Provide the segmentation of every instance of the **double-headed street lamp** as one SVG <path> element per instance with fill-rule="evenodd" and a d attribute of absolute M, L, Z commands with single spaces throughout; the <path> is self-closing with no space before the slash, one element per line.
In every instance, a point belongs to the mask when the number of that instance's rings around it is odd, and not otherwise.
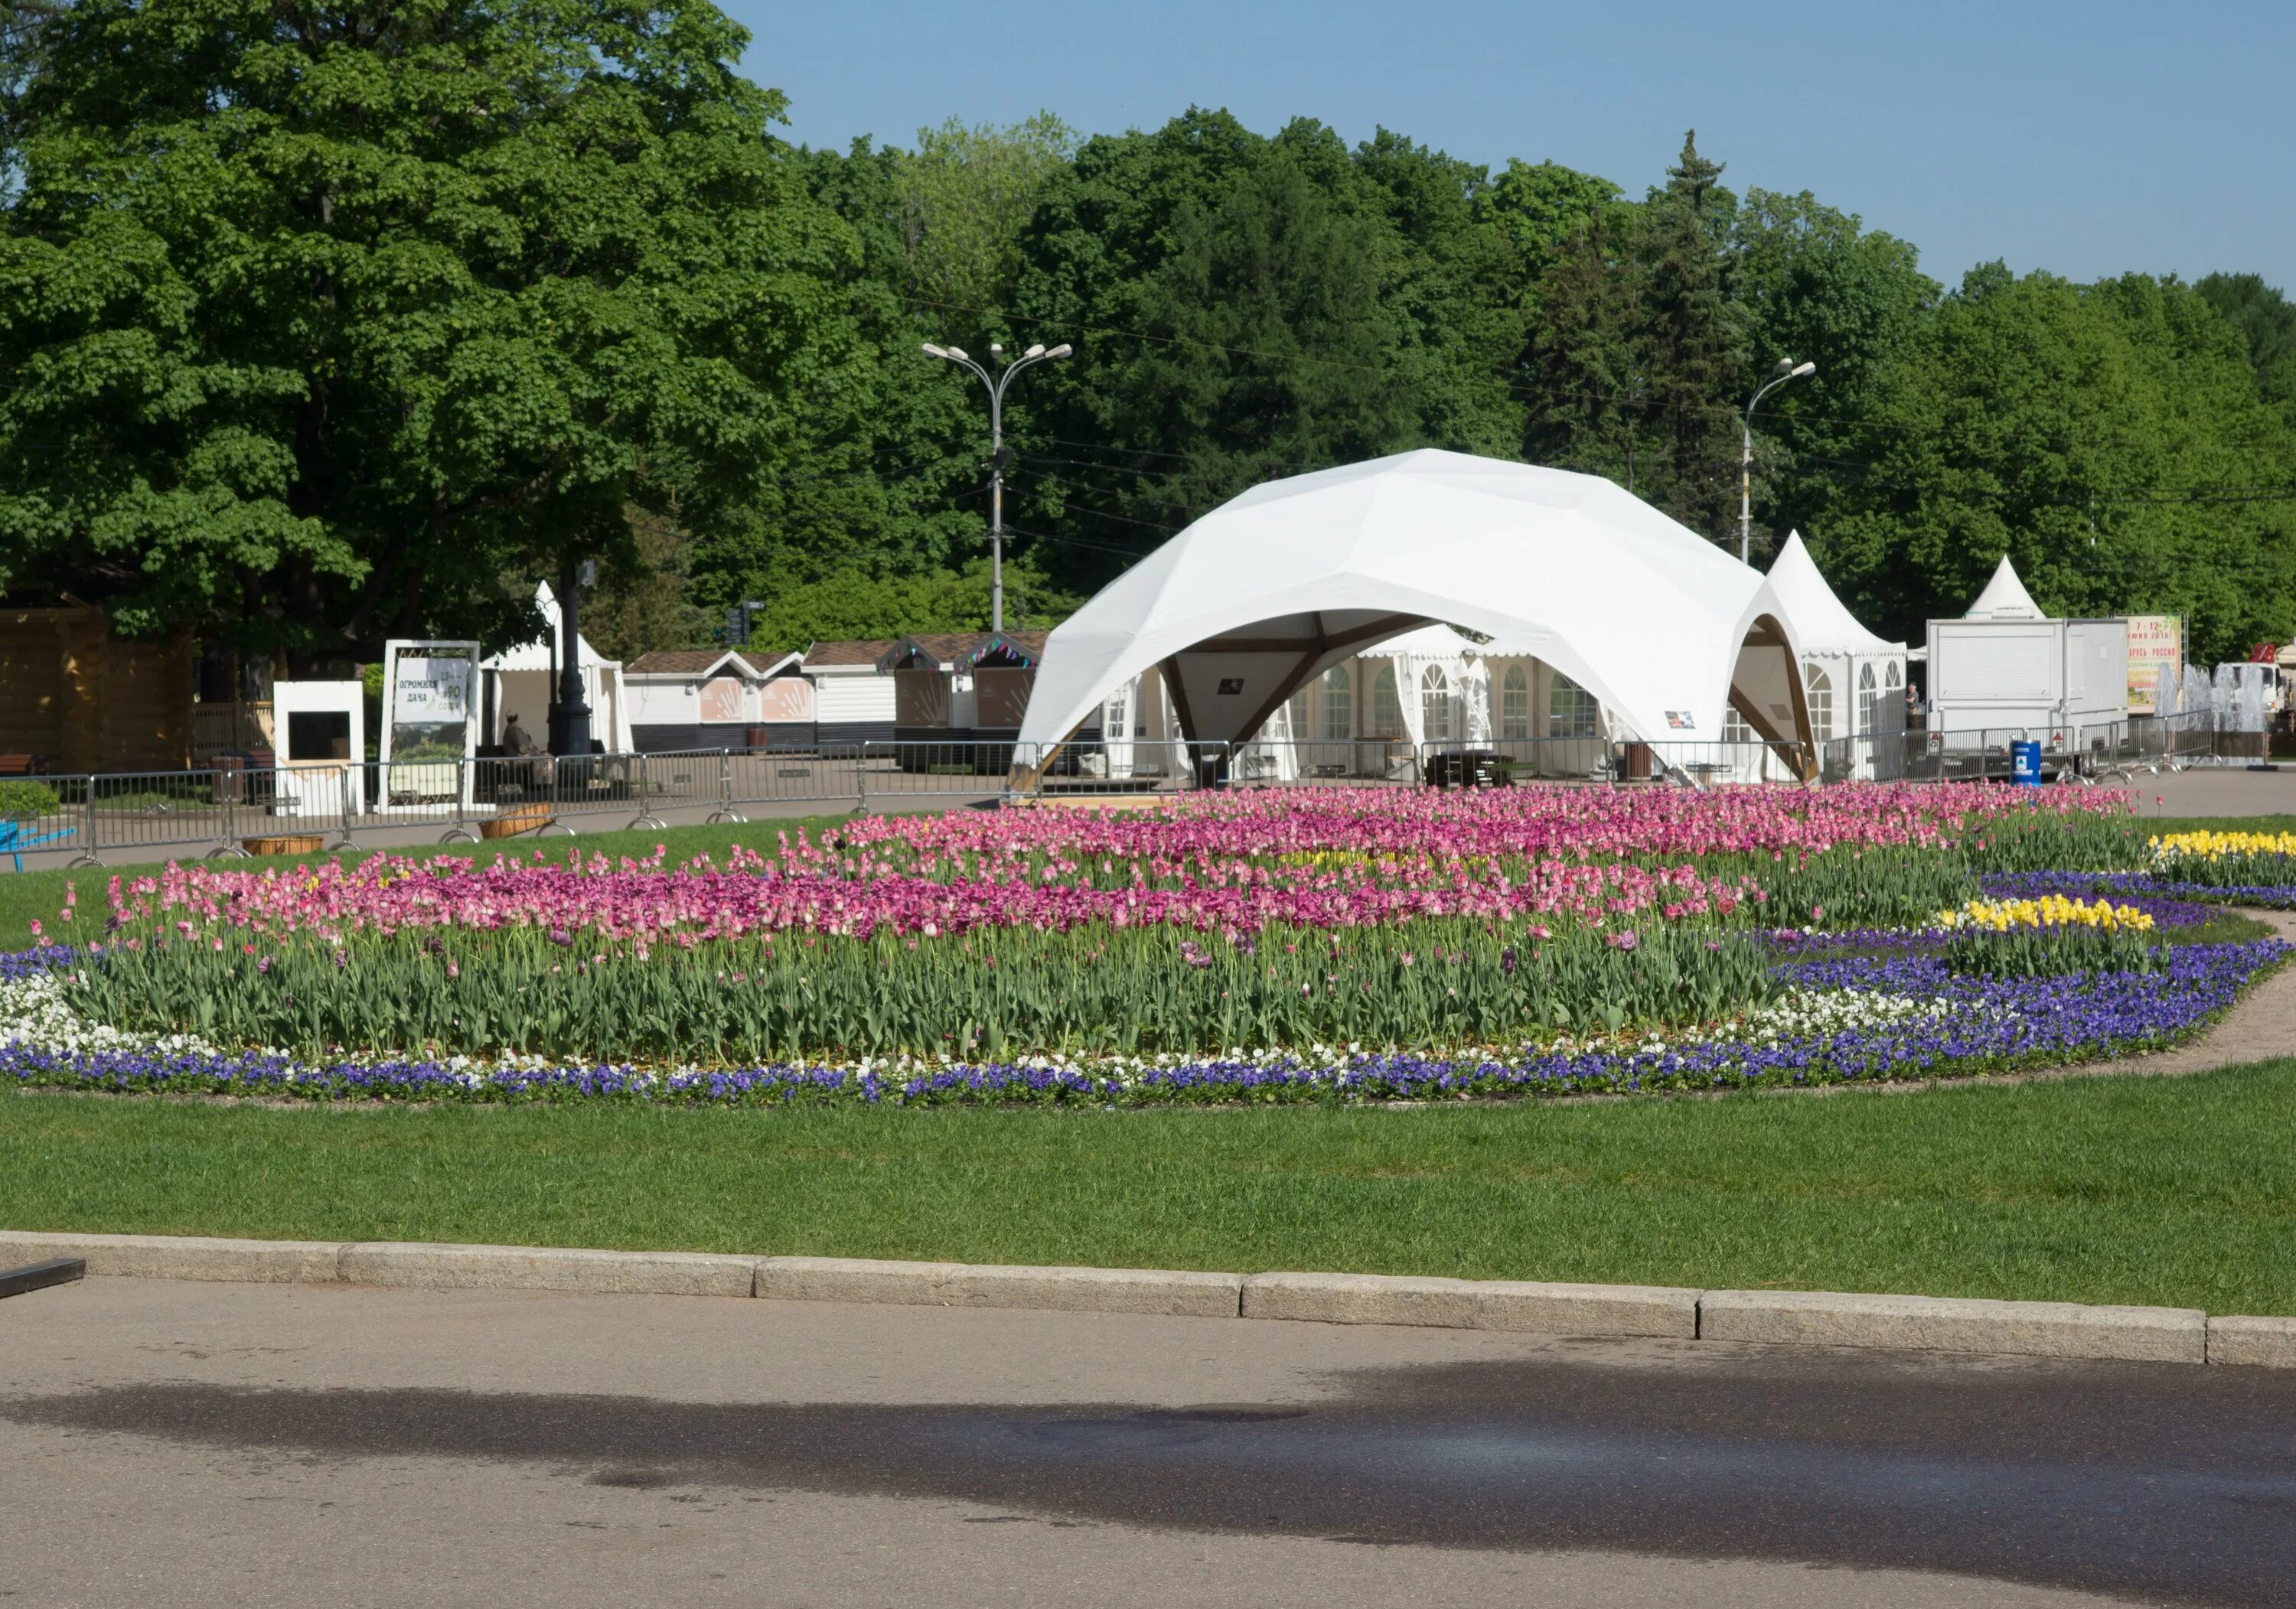
<path fill-rule="evenodd" d="M 1790 359 L 1780 359 L 1771 379 L 1756 390 L 1745 411 L 1742 457 L 1741 563 L 1750 563 L 1751 515 L 1751 418 L 1758 404 L 1768 392 L 1792 380 L 1813 374 L 1816 366 L 1811 360 L 1796 364 Z"/>
<path fill-rule="evenodd" d="M 1004 393 L 1016 373 L 1039 361 L 1064 359 L 1071 355 L 1073 347 L 1065 343 L 1048 349 L 1040 343 L 1033 345 L 995 376 L 960 347 L 925 343 L 922 350 L 928 355 L 961 364 L 979 377 L 988 391 L 991 406 L 991 456 L 989 461 L 992 503 L 992 630 L 1004 630 L 1004 586 L 1002 576 L 1002 478 L 1012 457 L 1002 442 L 1001 413 Z M 988 349 L 993 360 L 1003 358 L 1002 345 L 993 343 Z"/>

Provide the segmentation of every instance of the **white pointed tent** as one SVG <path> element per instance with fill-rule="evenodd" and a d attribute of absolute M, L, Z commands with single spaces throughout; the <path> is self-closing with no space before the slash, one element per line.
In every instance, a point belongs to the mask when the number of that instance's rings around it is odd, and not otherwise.
<path fill-rule="evenodd" d="M 517 714 L 530 734 L 540 740 L 548 706 L 554 701 L 563 617 L 547 582 L 537 586 L 536 607 L 545 624 L 544 634 L 530 641 L 499 651 L 481 660 L 482 743 L 499 743 L 507 715 Z M 622 663 L 604 658 L 585 636 L 577 635 L 586 698 L 592 710 L 592 737 L 611 753 L 629 753 L 635 747 L 628 702 L 624 694 Z"/>
<path fill-rule="evenodd" d="M 2047 618 L 2022 584 L 2009 557 L 2005 552 L 1994 574 L 1963 618 L 1972 620 L 2039 620 Z"/>
<path fill-rule="evenodd" d="M 1048 639 L 1018 752 L 1041 764 L 1119 684 L 1158 669 L 1188 739 L 1236 743 L 1257 733 L 1292 694 L 1332 665 L 1421 625 L 1444 621 L 1520 645 L 1597 697 L 1625 734 L 1652 740 L 1718 740 L 1728 707 L 1769 741 L 1807 746 L 1810 730 L 1791 629 L 1766 578 L 1605 478 L 1447 452 L 1423 450 L 1263 484 L 1205 515 L 1103 590 Z"/>
<path fill-rule="evenodd" d="M 1769 581 L 1800 649 L 1814 737 L 1821 746 L 1851 739 L 1829 752 L 1830 774 L 1861 776 L 1895 775 L 1904 720 L 1907 648 L 1904 642 L 1888 642 L 1865 627 L 1837 598 L 1797 532 L 1792 532 L 1770 568 Z"/>

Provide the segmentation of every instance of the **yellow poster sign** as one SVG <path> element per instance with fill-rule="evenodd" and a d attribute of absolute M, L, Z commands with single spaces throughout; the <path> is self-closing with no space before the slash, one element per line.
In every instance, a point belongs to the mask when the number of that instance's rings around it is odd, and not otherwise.
<path fill-rule="evenodd" d="M 2180 618 L 2176 617 L 2126 617 L 2128 649 L 2128 710 L 2132 714 L 2157 714 L 2156 690 L 2182 674 Z"/>

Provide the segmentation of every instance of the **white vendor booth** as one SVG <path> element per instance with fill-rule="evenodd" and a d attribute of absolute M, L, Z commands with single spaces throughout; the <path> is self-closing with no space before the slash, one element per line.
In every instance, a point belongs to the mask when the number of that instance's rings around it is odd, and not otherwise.
<path fill-rule="evenodd" d="M 319 817 L 363 814 L 365 807 L 365 683 L 355 681 L 274 682 L 273 714 L 278 741 L 273 807 L 274 814 Z"/>
<path fill-rule="evenodd" d="M 1718 745 L 1732 709 L 1761 740 L 1787 747 L 1798 769 L 1811 767 L 1808 711 L 1792 628 L 1766 577 L 1612 483 L 1595 477 L 1443 451 L 1423 450 L 1263 484 L 1205 515 L 1104 589 L 1048 638 L 1021 736 L 1015 782 L 1025 787 L 1057 749 L 1144 672 L 1157 671 L 1187 740 L 1239 745 L 1262 733 L 1294 696 L 1358 656 L 1430 625 L 1447 622 L 1559 672 L 1608 715 L 1615 734 L 1648 742 Z M 1469 720 L 1489 722 L 1489 698 L 1464 699 L 1456 740 L 1429 732 L 1428 666 L 1408 648 L 1391 655 L 1400 740 L 1467 741 Z M 1451 719 L 1450 664 L 1456 663 L 1472 688 L 1486 684 L 1491 653 L 1435 655 L 1447 683 L 1432 710 Z M 1400 682 L 1415 669 L 1420 698 L 1406 697 Z"/>
<path fill-rule="evenodd" d="M 1947 749 L 1996 748 L 2021 736 L 2040 740 L 2047 752 L 2064 753 L 2115 741 L 2128 717 L 2128 625 L 2123 619 L 2054 619 L 2044 616 L 2005 554 L 1994 576 L 1964 618 L 1928 622 L 1928 666 L 1931 740 Z"/>
<path fill-rule="evenodd" d="M 635 748 L 650 753 L 732 748 L 810 749 L 814 742 L 814 687 L 801 674 L 801 653 L 750 656 L 734 649 L 651 650 L 624 666 L 622 679 Z"/>
<path fill-rule="evenodd" d="M 545 620 L 545 634 L 533 641 L 496 653 L 481 661 L 481 743 L 500 744 L 508 715 L 519 715 L 521 727 L 540 742 L 547 728 L 547 709 L 554 701 L 563 617 L 547 583 L 537 585 L 536 606 Z M 577 636 L 586 700 L 591 709 L 593 739 L 608 753 L 627 754 L 636 750 L 631 716 L 622 682 L 623 665 L 604 657 L 584 638 Z"/>
<path fill-rule="evenodd" d="M 1827 779 L 1886 780 L 1902 774 L 1907 644 L 1884 641 L 1857 621 L 1833 592 L 1798 531 L 1791 533 L 1769 571 L 1770 583 L 1799 641 L 1814 739 L 1819 746 Z M 1750 762 L 1759 763 L 1764 755 L 1749 732 Z"/>

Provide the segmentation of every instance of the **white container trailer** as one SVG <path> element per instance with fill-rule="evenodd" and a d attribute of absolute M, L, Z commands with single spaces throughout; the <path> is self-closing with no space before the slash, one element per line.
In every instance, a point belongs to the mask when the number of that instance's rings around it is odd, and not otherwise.
<path fill-rule="evenodd" d="M 1944 733 L 1946 747 L 1972 747 L 2021 736 L 2040 739 L 2046 749 L 2061 753 L 2105 743 L 2128 721 L 2127 627 L 2120 619 L 1988 618 L 1929 621 L 1927 633 L 1931 733 Z"/>

